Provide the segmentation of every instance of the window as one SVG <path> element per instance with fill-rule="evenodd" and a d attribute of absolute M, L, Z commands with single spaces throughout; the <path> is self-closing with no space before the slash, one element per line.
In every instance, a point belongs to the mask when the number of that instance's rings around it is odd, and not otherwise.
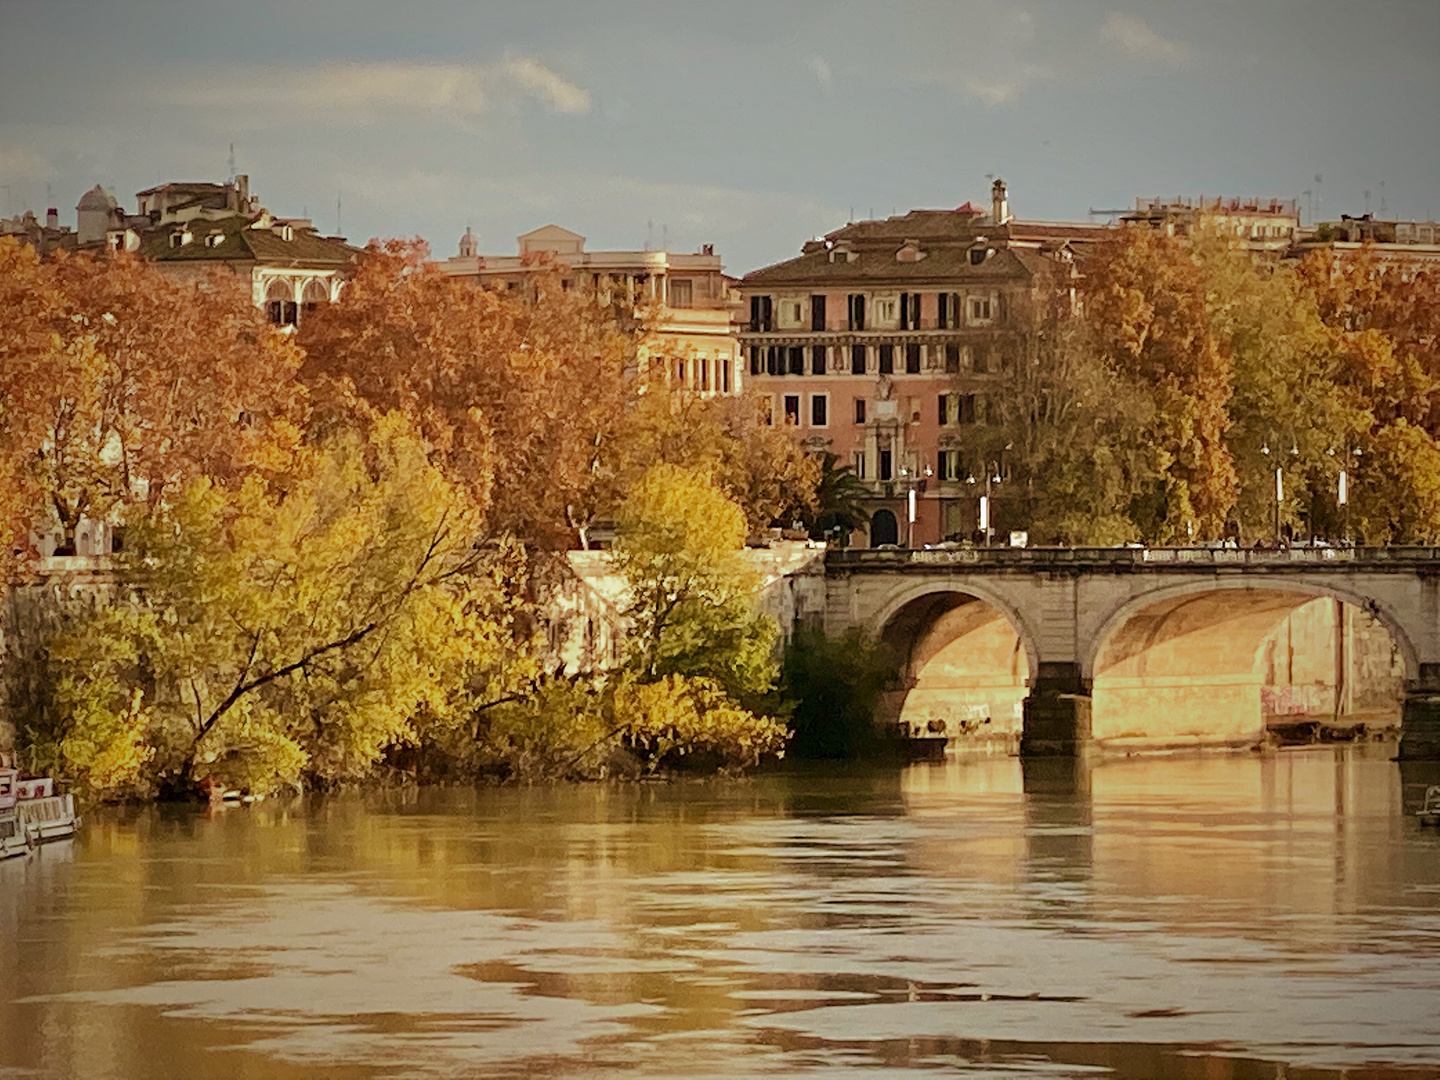
<path fill-rule="evenodd" d="M 972 371 L 977 374 L 988 374 L 991 368 L 990 361 L 990 346 L 981 345 L 975 348 L 972 353 Z"/>
<path fill-rule="evenodd" d="M 669 302 L 671 307 L 678 308 L 688 308 L 692 306 L 693 300 L 693 282 L 689 279 L 670 279 L 669 284 Z"/>
<path fill-rule="evenodd" d="M 961 353 L 960 346 L 956 345 L 946 345 L 945 350 L 944 369 L 946 373 L 956 374 L 961 370 Z"/>
<path fill-rule="evenodd" d="M 828 427 L 828 394 L 812 394 L 811 399 L 811 427 Z"/>
<path fill-rule="evenodd" d="M 857 375 L 865 375 L 867 369 L 866 346 L 859 344 L 851 345 L 851 373 Z"/>
<path fill-rule="evenodd" d="M 937 326 L 942 329 L 953 329 L 958 328 L 960 321 L 960 310 L 959 295 L 955 293 L 939 293 L 937 297 Z"/>
<path fill-rule="evenodd" d="M 298 306 L 294 301 L 271 300 L 266 302 L 266 316 L 269 322 L 278 326 L 291 326 L 296 325 L 298 316 Z"/>
<path fill-rule="evenodd" d="M 682 358 L 678 358 L 674 360 L 674 375 L 675 383 L 680 386 L 686 385 L 686 361 Z"/>
<path fill-rule="evenodd" d="M 900 297 L 900 329 L 915 330 L 920 328 L 920 293 L 902 293 Z"/>
<path fill-rule="evenodd" d="M 961 451 L 953 449 L 940 449 L 937 454 L 937 475 L 940 481 L 957 481 L 961 479 L 962 468 Z"/>
<path fill-rule="evenodd" d="M 856 478 L 863 480 L 866 479 L 866 456 L 864 451 L 853 451 L 851 468 Z"/>
<path fill-rule="evenodd" d="M 785 425 L 790 426 L 798 426 L 800 422 L 800 395 L 785 395 L 783 403 Z"/>
<path fill-rule="evenodd" d="M 865 298 L 863 294 L 849 294 L 848 299 L 848 313 L 849 329 L 862 332 L 865 328 Z"/>
<path fill-rule="evenodd" d="M 879 347 L 879 372 L 882 374 L 893 374 L 894 368 L 894 346 L 890 344 L 881 344 Z"/>
<path fill-rule="evenodd" d="M 982 247 L 975 247 L 970 249 L 969 254 L 969 260 L 972 265 L 980 265 L 984 263 L 989 253 L 989 249 Z"/>
<path fill-rule="evenodd" d="M 811 351 L 811 373 L 815 375 L 824 375 L 826 372 L 826 346 L 812 346 Z"/>
<path fill-rule="evenodd" d="M 938 397 L 938 407 L 937 414 L 938 424 L 943 427 L 949 423 L 949 418 L 952 413 L 948 394 L 940 394 Z"/>
<path fill-rule="evenodd" d="M 972 424 L 977 422 L 976 409 L 976 395 L 972 394 L 957 395 L 956 404 L 956 422 L 963 424 Z"/>
<path fill-rule="evenodd" d="M 811 330 L 817 332 L 826 330 L 826 298 L 824 294 L 816 294 L 811 296 Z"/>
<path fill-rule="evenodd" d="M 803 314 L 803 306 L 801 302 L 796 301 L 794 302 L 787 302 L 785 306 L 785 312 L 787 324 L 798 327 L 801 323 Z"/>
<path fill-rule="evenodd" d="M 701 357 L 698 361 L 699 365 L 700 390 L 705 391 L 711 390 L 710 381 L 710 365 L 709 358 L 705 357 Z"/>
<path fill-rule="evenodd" d="M 970 297 L 969 302 L 969 318 L 972 323 L 989 321 L 991 317 L 991 301 L 989 297 Z"/>
<path fill-rule="evenodd" d="M 888 449 L 883 449 L 879 451 L 878 473 L 880 481 L 887 481 L 892 479 L 892 451 Z"/>
<path fill-rule="evenodd" d="M 874 304 L 874 315 L 877 323 L 889 323 L 896 321 L 896 300 L 877 300 Z"/>
<path fill-rule="evenodd" d="M 854 398 L 854 417 L 856 425 L 862 425 L 866 423 L 867 401 L 863 398 Z"/>
<path fill-rule="evenodd" d="M 760 375 L 763 371 L 763 365 L 762 350 L 757 346 L 749 347 L 750 375 Z"/>
<path fill-rule="evenodd" d="M 763 395 L 760 399 L 762 420 L 765 425 L 769 426 L 773 426 L 773 397 L 770 395 Z"/>
<path fill-rule="evenodd" d="M 919 374 L 921 370 L 921 345 L 913 343 L 905 345 L 905 369 L 907 374 Z"/>
<path fill-rule="evenodd" d="M 802 346 L 790 346 L 788 350 L 788 356 L 787 373 L 793 375 L 804 375 L 804 351 Z"/>
<path fill-rule="evenodd" d="M 205 241 L 205 246 L 209 248 L 216 248 L 220 246 L 224 243 L 225 237 L 223 233 L 215 232 L 206 236 Z"/>
<path fill-rule="evenodd" d="M 753 296 L 749 299 L 751 304 L 750 327 L 751 331 L 758 332 L 768 332 L 774 330 L 773 309 L 773 298 L 769 296 Z"/>

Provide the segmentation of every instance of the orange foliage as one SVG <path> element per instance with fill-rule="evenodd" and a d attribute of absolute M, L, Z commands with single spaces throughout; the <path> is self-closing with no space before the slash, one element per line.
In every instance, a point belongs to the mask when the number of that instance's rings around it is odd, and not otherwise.
<path fill-rule="evenodd" d="M 565 546 L 595 512 L 600 465 L 634 388 L 627 374 L 634 347 L 608 310 L 591 297 L 561 289 L 558 277 L 536 276 L 534 296 L 522 298 L 457 281 L 427 262 L 422 243 L 391 241 L 368 248 L 339 302 L 309 316 L 299 336 L 307 355 L 303 376 L 326 407 L 342 406 L 348 393 L 379 409 L 399 409 L 413 416 L 449 474 L 468 488 L 477 505 L 486 506 L 493 533 L 512 533 L 539 546 Z"/>

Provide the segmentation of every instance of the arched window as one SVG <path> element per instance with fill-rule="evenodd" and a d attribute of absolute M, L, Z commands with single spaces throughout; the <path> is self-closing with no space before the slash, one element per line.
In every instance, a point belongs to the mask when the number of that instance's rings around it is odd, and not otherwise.
<path fill-rule="evenodd" d="M 319 305 L 329 302 L 329 293 L 327 285 L 323 280 L 311 278 L 305 285 L 302 292 L 302 309 L 304 313 L 312 312 Z"/>
<path fill-rule="evenodd" d="M 265 311 L 268 321 L 277 326 L 292 326 L 296 324 L 298 316 L 298 306 L 294 299 L 294 289 L 290 282 L 283 279 L 274 279 L 267 288 L 266 293 Z"/>
<path fill-rule="evenodd" d="M 888 544 L 893 545 L 898 543 L 898 524 L 894 513 L 887 509 L 879 509 L 872 515 L 870 523 L 870 543 L 872 548 Z"/>

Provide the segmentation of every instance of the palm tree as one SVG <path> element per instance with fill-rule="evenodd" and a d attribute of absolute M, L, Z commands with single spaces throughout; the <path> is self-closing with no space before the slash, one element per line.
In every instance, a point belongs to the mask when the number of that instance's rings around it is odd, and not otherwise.
<path fill-rule="evenodd" d="M 869 520 L 862 503 L 870 496 L 867 487 L 855 474 L 850 466 L 840 466 L 837 454 L 826 450 L 821 457 L 821 476 L 816 488 L 816 510 L 806 520 L 812 538 L 842 540 L 855 530 L 864 527 Z"/>

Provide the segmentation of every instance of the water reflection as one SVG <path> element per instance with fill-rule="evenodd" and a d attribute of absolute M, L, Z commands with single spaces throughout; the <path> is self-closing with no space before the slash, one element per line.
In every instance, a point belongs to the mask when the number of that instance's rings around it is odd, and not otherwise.
<path fill-rule="evenodd" d="M 998 758 L 919 765 L 901 772 L 825 769 L 726 782 L 485 790 L 411 790 L 203 812 L 170 808 L 93 813 L 81 838 L 0 868 L 0 1076 L 649 1076 L 872 1075 L 1203 1077 L 1440 1077 L 1440 834 L 1402 816 L 1430 775 L 1363 747 L 1276 754 L 1038 764 Z"/>

